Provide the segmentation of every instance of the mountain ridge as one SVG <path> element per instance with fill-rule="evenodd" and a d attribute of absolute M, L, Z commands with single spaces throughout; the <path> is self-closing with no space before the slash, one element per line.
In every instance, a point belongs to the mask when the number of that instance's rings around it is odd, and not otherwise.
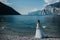
<path fill-rule="evenodd" d="M 47 5 L 43 10 L 39 10 L 34 12 L 29 13 L 28 15 L 37 15 L 35 14 L 40 15 L 60 15 L 60 2 L 55 2 L 57 3 Z"/>
<path fill-rule="evenodd" d="M 0 15 L 22 15 L 19 13 L 11 7 L 1 2 L 0 3 Z"/>

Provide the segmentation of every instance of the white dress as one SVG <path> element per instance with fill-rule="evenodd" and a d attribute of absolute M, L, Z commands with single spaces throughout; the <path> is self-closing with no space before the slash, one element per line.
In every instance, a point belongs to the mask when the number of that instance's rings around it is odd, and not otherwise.
<path fill-rule="evenodd" d="M 45 36 L 45 35 L 41 27 L 39 27 L 39 23 L 37 23 L 36 31 L 35 36 L 35 38 L 41 38 Z"/>

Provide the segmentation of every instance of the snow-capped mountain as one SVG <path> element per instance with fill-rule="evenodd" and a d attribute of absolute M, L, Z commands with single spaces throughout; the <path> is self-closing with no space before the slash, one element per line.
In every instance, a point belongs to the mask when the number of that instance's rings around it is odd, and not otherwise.
<path fill-rule="evenodd" d="M 29 13 L 29 15 L 60 15 L 60 2 L 56 2 L 56 3 L 48 5 L 42 10 L 40 10 L 33 12 Z"/>

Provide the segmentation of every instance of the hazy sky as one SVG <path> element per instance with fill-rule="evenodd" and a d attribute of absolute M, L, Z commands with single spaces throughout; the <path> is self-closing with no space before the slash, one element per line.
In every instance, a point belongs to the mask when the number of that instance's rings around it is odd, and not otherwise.
<path fill-rule="evenodd" d="M 24 15 L 28 14 L 28 13 L 33 11 L 42 10 L 46 5 L 56 2 L 60 1 L 58 0 L 0 0 L 2 2 L 10 6 L 20 13 Z"/>

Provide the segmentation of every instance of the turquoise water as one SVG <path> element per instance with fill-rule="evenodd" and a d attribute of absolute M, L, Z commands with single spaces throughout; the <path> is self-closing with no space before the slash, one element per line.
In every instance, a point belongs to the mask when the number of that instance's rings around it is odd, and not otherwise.
<path fill-rule="evenodd" d="M 25 34 L 26 33 L 30 34 L 29 33 L 35 34 L 36 26 L 37 20 L 39 19 L 41 24 L 39 25 L 43 26 L 41 27 L 46 26 L 46 28 L 43 28 L 44 32 L 47 34 L 51 34 L 52 32 L 53 35 L 57 35 L 55 34 L 59 35 L 60 32 L 59 31 L 60 26 L 59 28 L 60 24 L 59 26 L 60 22 L 59 16 L 60 18 L 60 16 L 47 15 L 43 16 L 26 16 L 22 15 L 24 16 L 20 15 L 7 15 L 3 16 L 0 16 L 0 25 L 1 23 L 0 27 L 1 25 L 0 30 L 2 32 L 9 33 L 10 32 L 23 33 Z M 4 29 L 1 28 L 4 27 Z M 51 30 L 52 30 L 52 31 L 51 32 Z"/>

